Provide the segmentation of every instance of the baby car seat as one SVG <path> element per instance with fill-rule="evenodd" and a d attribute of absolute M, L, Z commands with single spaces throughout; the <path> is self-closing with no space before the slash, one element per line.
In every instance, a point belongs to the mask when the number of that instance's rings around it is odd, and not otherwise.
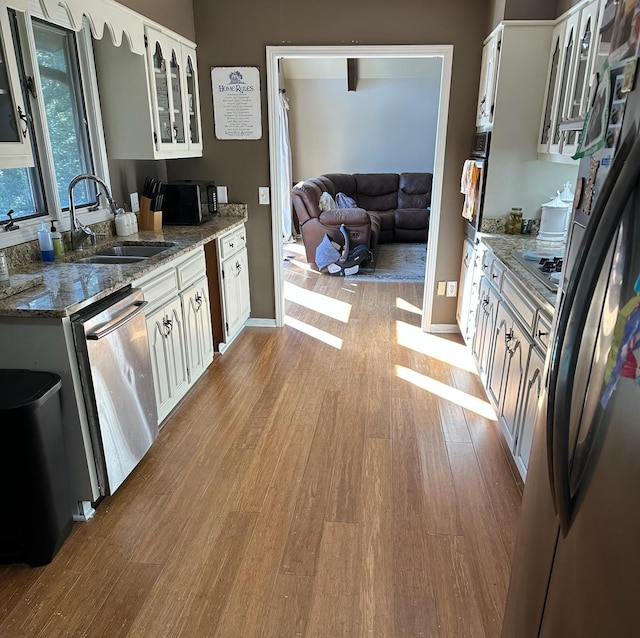
<path fill-rule="evenodd" d="M 349 251 L 349 235 L 343 223 L 340 230 L 345 240 L 343 247 L 333 241 L 326 234 L 316 251 L 316 264 L 322 271 L 326 271 L 330 274 L 343 276 L 356 274 L 359 270 L 360 264 L 368 260 L 372 259 L 372 255 L 366 246 L 362 245 L 356 246 L 353 250 Z"/>

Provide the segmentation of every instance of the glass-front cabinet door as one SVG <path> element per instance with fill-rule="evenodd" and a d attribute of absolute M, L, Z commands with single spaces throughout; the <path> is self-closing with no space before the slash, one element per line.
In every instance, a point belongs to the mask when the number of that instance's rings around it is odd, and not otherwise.
<path fill-rule="evenodd" d="M 183 76 L 180 43 L 165 34 L 147 26 L 147 53 L 151 90 L 152 114 L 154 122 L 154 142 L 158 151 L 175 151 L 186 148 L 185 125 L 185 108 L 183 98 Z"/>
<path fill-rule="evenodd" d="M 186 121 L 188 126 L 187 135 L 187 142 L 190 150 L 202 150 L 202 143 L 200 125 L 200 109 L 198 85 L 198 76 L 195 52 L 192 48 L 182 45 L 183 59 L 183 67 L 185 71 L 185 112 L 187 115 Z"/>
<path fill-rule="evenodd" d="M 548 153 L 555 107 L 558 97 L 558 70 L 560 66 L 561 55 L 564 49 L 564 24 L 560 24 L 553 30 L 551 52 L 547 77 L 547 84 L 544 102 L 541 126 L 538 147 L 538 152 L 543 153 Z"/>
<path fill-rule="evenodd" d="M 560 65 L 561 73 L 558 86 L 558 99 L 554 111 L 551 142 L 549 148 L 550 154 L 561 154 L 566 132 L 559 129 L 562 121 L 568 119 L 569 103 L 571 99 L 571 90 L 575 68 L 575 58 L 578 47 L 578 31 L 580 14 L 576 13 L 568 18 L 565 24 L 564 45 Z"/>
<path fill-rule="evenodd" d="M 12 168 L 30 166 L 34 165 L 25 106 L 23 101 L 15 52 L 8 14 L 5 8 L 0 9 L 0 168 Z"/>
<path fill-rule="evenodd" d="M 568 118 L 573 121 L 584 117 L 587 110 L 591 79 L 595 70 L 594 65 L 597 58 L 597 53 L 596 49 L 599 0 L 595 0 L 583 9 L 580 16 L 579 36 L 576 54 L 576 66 L 571 91 L 571 98 L 567 106 Z M 562 150 L 563 155 L 573 156 L 576 152 L 580 134 L 579 130 L 566 132 L 566 140 Z"/>

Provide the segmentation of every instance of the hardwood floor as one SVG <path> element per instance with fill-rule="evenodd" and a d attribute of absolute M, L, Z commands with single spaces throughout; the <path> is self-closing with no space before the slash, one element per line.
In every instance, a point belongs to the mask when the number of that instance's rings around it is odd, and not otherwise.
<path fill-rule="evenodd" d="M 105 499 L 90 522 L 78 524 L 52 563 L 44 568 L 0 566 L 0 636 L 216 636 L 222 638 L 282 637 L 499 637 L 520 502 L 520 488 L 468 355 L 458 340 L 420 333 L 421 284 L 354 282 L 306 271 L 291 262 L 286 268 L 288 325 L 281 330 L 249 328 L 212 365 L 187 399 L 169 419 L 148 455 L 113 497 Z"/>

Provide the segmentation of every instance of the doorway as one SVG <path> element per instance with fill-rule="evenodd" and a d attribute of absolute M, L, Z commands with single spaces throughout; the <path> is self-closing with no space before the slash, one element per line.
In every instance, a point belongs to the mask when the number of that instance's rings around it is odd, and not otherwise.
<path fill-rule="evenodd" d="M 423 305 L 422 329 L 427 332 L 431 331 L 435 285 L 437 250 L 439 236 L 446 137 L 453 51 L 453 45 L 369 46 L 324 46 L 318 47 L 296 46 L 267 46 L 267 82 L 272 209 L 272 240 L 273 244 L 276 324 L 280 328 L 284 323 L 284 284 L 282 267 L 283 257 L 283 221 L 282 210 L 285 205 L 282 194 L 284 172 L 279 159 L 279 145 L 282 135 L 282 126 L 279 114 L 279 67 L 281 60 L 291 59 L 370 58 L 440 58 L 442 71 L 441 76 L 437 130 L 435 141 L 435 153 L 429 236 L 429 245 L 436 248 L 427 252 Z"/>

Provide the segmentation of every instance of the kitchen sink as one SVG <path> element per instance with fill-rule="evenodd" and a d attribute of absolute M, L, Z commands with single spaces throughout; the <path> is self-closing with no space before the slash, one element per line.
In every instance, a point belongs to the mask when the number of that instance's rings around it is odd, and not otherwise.
<path fill-rule="evenodd" d="M 92 256 L 84 258 L 78 260 L 77 263 L 109 264 L 127 264 L 136 263 L 147 260 L 149 257 L 143 256 L 108 255 L 101 255 L 97 254 Z"/>
<path fill-rule="evenodd" d="M 130 244 L 128 245 L 112 246 L 101 250 L 90 256 L 77 260 L 77 263 L 108 264 L 112 264 L 116 265 L 137 263 L 145 260 L 168 249 L 171 245 Z"/>
<path fill-rule="evenodd" d="M 94 256 L 123 257 L 134 257 L 147 258 L 155 255 L 167 249 L 170 246 L 142 245 L 123 245 L 121 246 L 114 246 L 98 251 Z"/>

